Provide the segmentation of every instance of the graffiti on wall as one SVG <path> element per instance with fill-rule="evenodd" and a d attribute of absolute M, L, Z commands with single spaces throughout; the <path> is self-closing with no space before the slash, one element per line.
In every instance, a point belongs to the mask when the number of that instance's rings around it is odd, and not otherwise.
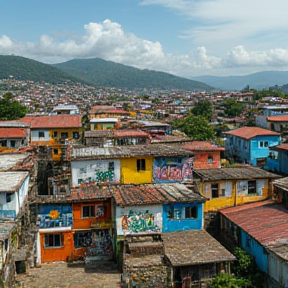
<path fill-rule="evenodd" d="M 114 171 L 96 171 L 96 182 L 108 182 L 108 181 L 110 182 L 114 181 Z"/>
<path fill-rule="evenodd" d="M 154 219 L 154 215 L 150 213 L 150 215 L 148 210 L 147 209 L 145 213 L 140 211 L 136 211 L 130 210 L 128 215 L 124 215 L 123 214 L 121 224 L 122 230 L 124 233 L 128 233 L 149 232 L 159 232 L 160 228 L 156 225 Z"/>
<path fill-rule="evenodd" d="M 155 159 L 154 163 L 153 164 L 153 178 L 155 182 L 173 182 L 178 181 L 176 182 L 185 181 L 191 181 L 192 179 L 193 167 L 193 160 L 191 159 L 182 159 L 178 157 L 172 157 L 168 158 L 161 158 Z"/>

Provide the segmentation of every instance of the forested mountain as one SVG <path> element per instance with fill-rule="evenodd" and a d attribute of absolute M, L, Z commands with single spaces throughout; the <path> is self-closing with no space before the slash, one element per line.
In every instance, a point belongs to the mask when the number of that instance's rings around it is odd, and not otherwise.
<path fill-rule="evenodd" d="M 50 65 L 26 58 L 18 56 L 6 56 L 0 55 L 0 79 L 5 79 L 13 77 L 14 79 L 21 80 L 32 80 L 36 82 L 45 82 L 55 84 L 64 82 L 70 80 L 74 82 L 85 82 L 82 80 L 76 79 L 76 77 L 70 75 Z"/>
<path fill-rule="evenodd" d="M 272 86 L 277 85 L 281 86 L 288 83 L 288 71 L 264 71 L 248 75 L 242 76 L 229 76 L 225 77 L 211 76 L 202 76 L 194 77 L 191 79 L 205 83 L 214 87 L 217 89 L 226 90 L 241 90 L 249 84 L 250 88 L 261 90 L 263 89 L 267 89 Z"/>
<path fill-rule="evenodd" d="M 80 77 L 98 86 L 126 88 L 130 89 L 137 88 L 156 88 L 161 89 L 194 90 L 211 90 L 211 87 L 203 83 L 172 75 L 167 73 L 150 70 L 143 70 L 105 60 L 98 58 L 91 59 L 76 59 L 66 62 L 52 65 L 55 67 L 65 72 L 77 77 Z"/>

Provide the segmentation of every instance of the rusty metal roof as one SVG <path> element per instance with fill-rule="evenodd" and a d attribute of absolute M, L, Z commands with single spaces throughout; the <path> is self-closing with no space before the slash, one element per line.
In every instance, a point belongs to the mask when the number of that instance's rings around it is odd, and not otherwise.
<path fill-rule="evenodd" d="M 27 155 L 18 153 L 19 154 L 13 154 L 9 153 L 11 154 L 1 154 L 0 157 L 0 171 L 5 171 L 14 167 L 18 165 L 28 157 Z"/>
<path fill-rule="evenodd" d="M 117 205 L 122 207 L 134 205 L 161 204 L 180 202 L 204 202 L 205 198 L 186 187 L 184 184 L 172 183 L 167 184 L 152 184 L 130 185 L 126 185 L 110 186 Z"/>
<path fill-rule="evenodd" d="M 122 207 L 134 205 L 163 204 L 177 202 L 204 202 L 205 198 L 187 187 L 183 184 L 174 183 L 164 184 L 151 184 L 129 185 L 119 185 L 112 184 L 105 186 L 101 186 L 94 184 L 87 185 L 77 188 L 71 190 L 71 196 L 69 197 L 72 201 L 83 200 L 94 200 L 114 198 L 117 205 Z"/>
<path fill-rule="evenodd" d="M 151 135 L 150 134 L 141 130 L 137 129 L 122 129 L 120 130 L 99 130 L 85 131 L 85 138 L 91 138 L 96 137 L 94 138 L 105 137 L 115 138 L 120 137 L 148 137 Z"/>
<path fill-rule="evenodd" d="M 273 179 L 282 177 L 276 174 L 272 173 L 271 173 L 256 167 L 247 166 L 243 167 L 213 168 L 201 169 L 197 169 L 193 170 L 195 177 L 199 178 L 203 181 L 209 181 L 230 180 L 253 179 Z"/>
<path fill-rule="evenodd" d="M 275 203 L 271 200 L 266 200 L 268 201 L 264 201 L 223 209 L 221 209 L 220 212 L 222 214 L 235 224 L 238 226 L 255 239 L 262 245 L 267 246 L 271 245 L 280 239 L 288 239 L 288 210 L 281 204 Z"/>
<path fill-rule="evenodd" d="M 168 156 L 192 156 L 192 152 L 188 150 L 183 148 L 179 145 L 152 144 L 154 145 L 142 145 L 122 146 L 104 147 L 104 148 L 92 146 L 88 147 L 73 147 L 70 153 L 70 160 L 95 159 L 104 159 L 127 158 L 139 156 L 151 156 L 155 157 Z"/>
<path fill-rule="evenodd" d="M 213 263 L 227 261 L 232 261 L 236 260 L 236 257 L 223 247 L 220 243 L 204 230 L 187 230 L 185 231 L 180 231 L 169 233 L 163 233 L 162 237 L 164 244 L 165 254 L 170 261 L 173 266 L 185 266 L 209 263 Z"/>
<path fill-rule="evenodd" d="M 193 151 L 225 151 L 225 149 L 224 147 L 220 147 L 212 144 L 211 142 L 207 141 L 194 141 L 192 142 L 183 144 L 183 148 Z"/>

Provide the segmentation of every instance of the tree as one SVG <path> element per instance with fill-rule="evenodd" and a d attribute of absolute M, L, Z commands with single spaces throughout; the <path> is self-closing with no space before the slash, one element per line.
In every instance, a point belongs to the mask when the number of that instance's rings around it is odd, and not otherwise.
<path fill-rule="evenodd" d="M 27 114 L 28 110 L 27 106 L 21 105 L 18 101 L 14 100 L 13 101 L 14 95 L 10 92 L 8 92 L 3 95 L 1 100 L 0 101 L 0 120 L 16 120 L 22 118 Z"/>
<path fill-rule="evenodd" d="M 196 116 L 200 116 L 206 118 L 209 122 L 212 120 L 213 112 L 213 108 L 211 102 L 207 100 L 202 100 L 198 102 L 197 102 L 193 108 L 191 109 L 191 113 L 195 115 Z"/>
<path fill-rule="evenodd" d="M 196 140 L 210 140 L 214 139 L 214 132 L 213 127 L 209 124 L 208 120 L 202 117 L 193 115 L 194 114 L 189 113 L 184 119 L 175 121 L 173 124 L 173 126 L 183 132 L 188 136 Z"/>
<path fill-rule="evenodd" d="M 244 104 L 236 101 L 234 98 L 230 98 L 226 100 L 224 104 L 224 112 L 227 116 L 232 118 L 235 117 L 240 116 L 243 110 L 244 106 Z"/>
<path fill-rule="evenodd" d="M 234 275 L 230 275 L 225 273 L 221 273 L 209 283 L 209 287 L 218 288 L 237 288 L 246 287 L 246 285 L 250 285 L 251 283 L 249 280 L 245 279 L 236 279 Z"/>

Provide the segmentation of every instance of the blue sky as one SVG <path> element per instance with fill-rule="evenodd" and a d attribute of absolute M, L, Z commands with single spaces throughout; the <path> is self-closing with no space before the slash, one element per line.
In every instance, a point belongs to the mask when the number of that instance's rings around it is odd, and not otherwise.
<path fill-rule="evenodd" d="M 189 78 L 201 75 L 244 75 L 260 71 L 275 70 L 288 70 L 288 0 L 137 0 L 0 0 L 0 54 L 5 55 L 13 54 L 30 58 L 46 63 L 60 63 L 76 58 L 92 58 L 96 57 L 139 68 L 162 71 Z"/>

